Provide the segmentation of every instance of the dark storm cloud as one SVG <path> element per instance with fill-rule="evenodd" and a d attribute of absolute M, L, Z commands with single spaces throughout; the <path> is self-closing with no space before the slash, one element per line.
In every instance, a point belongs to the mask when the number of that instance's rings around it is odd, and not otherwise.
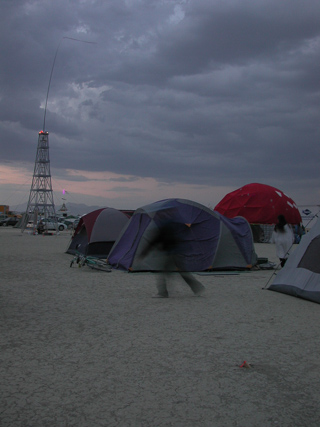
<path fill-rule="evenodd" d="M 300 2 L 285 1 L 281 2 L 272 1 L 214 2 L 191 2 L 190 10 L 187 8 L 186 15 L 182 22 L 161 36 L 157 42 L 155 53 L 143 58 L 137 62 L 135 57 L 129 58 L 129 62 L 124 62 L 125 69 L 121 63 L 113 76 L 123 76 L 124 80 L 132 79 L 143 82 L 156 80 L 158 82 L 179 75 L 194 75 L 202 72 L 209 67 L 220 67 L 225 64 L 232 65 L 242 65 L 252 61 L 270 61 L 271 57 L 275 60 L 281 60 L 293 50 L 297 49 L 319 35 L 319 28 L 318 21 L 320 10 L 319 6 L 313 3 L 317 13 L 311 8 Z M 126 71 L 128 66 L 131 70 L 130 76 Z"/>
<path fill-rule="evenodd" d="M 2 1 L 1 16 L 0 131 L 3 162 L 28 161 L 32 170 L 36 147 L 37 133 L 43 126 L 44 107 L 54 55 L 59 47 L 49 93 L 46 126 L 50 133 L 50 151 L 52 164 L 63 174 L 65 169 L 84 171 L 108 171 L 133 177 L 153 177 L 162 182 L 178 181 L 214 185 L 237 185 L 258 181 L 274 185 L 278 182 L 293 189 L 310 182 L 318 192 L 318 167 L 315 159 L 319 158 L 320 36 L 320 3 L 316 1 L 239 1 L 185 0 L 69 1 Z M 88 44 L 75 41 L 70 38 L 97 43 Z"/>

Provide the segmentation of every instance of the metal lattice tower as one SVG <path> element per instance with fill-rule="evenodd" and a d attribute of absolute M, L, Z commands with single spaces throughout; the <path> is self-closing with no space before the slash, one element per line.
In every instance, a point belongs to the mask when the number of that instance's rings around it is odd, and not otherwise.
<path fill-rule="evenodd" d="M 54 222 L 56 230 L 57 231 L 58 226 L 55 209 L 51 179 L 50 169 L 49 148 L 49 133 L 45 130 L 47 106 L 51 82 L 56 59 L 60 45 L 64 39 L 90 44 L 97 44 L 93 42 L 67 37 L 63 37 L 60 41 L 56 50 L 51 70 L 47 92 L 44 113 L 43 131 L 39 131 L 38 145 L 33 177 L 27 209 L 26 213 L 22 222 L 22 233 L 30 220 L 34 224 L 33 228 L 35 232 L 37 225 L 38 217 L 52 220 L 49 222 Z"/>
<path fill-rule="evenodd" d="M 32 221 L 34 225 L 34 231 L 37 226 L 37 222 L 39 218 L 49 218 L 56 223 L 56 230 L 57 228 L 57 222 L 54 202 L 51 177 L 50 169 L 49 146 L 49 133 L 46 131 L 39 131 L 38 144 L 33 176 L 29 199 L 25 216 L 22 227 L 23 232 L 28 222 Z"/>

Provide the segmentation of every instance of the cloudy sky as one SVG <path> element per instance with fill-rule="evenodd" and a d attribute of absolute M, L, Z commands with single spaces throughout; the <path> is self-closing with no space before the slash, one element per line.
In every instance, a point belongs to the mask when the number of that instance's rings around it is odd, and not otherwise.
<path fill-rule="evenodd" d="M 45 128 L 49 133 L 51 174 L 56 205 L 60 205 L 63 196 L 69 202 L 132 209 L 168 197 L 186 198 L 213 207 L 229 192 L 249 183 L 258 182 L 279 188 L 300 204 L 320 204 L 319 162 L 320 154 L 320 0 L 17 0 L 2 0 L 0 6 L 1 55 L 0 82 L 0 204 L 16 205 L 28 201 L 37 147 L 38 132 L 43 129 L 46 97 L 54 59 L 56 53 L 47 106 Z"/>

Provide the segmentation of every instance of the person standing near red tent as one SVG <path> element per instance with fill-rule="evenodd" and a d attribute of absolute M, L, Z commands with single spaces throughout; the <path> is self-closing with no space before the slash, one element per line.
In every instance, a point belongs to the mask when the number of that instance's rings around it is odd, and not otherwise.
<path fill-rule="evenodd" d="M 287 222 L 284 215 L 278 215 L 278 222 L 275 226 L 271 239 L 271 243 L 275 243 L 276 247 L 276 253 L 280 261 L 282 267 L 284 266 L 287 259 L 289 255 L 289 251 L 292 246 L 294 242 L 294 235 L 291 226 Z"/>

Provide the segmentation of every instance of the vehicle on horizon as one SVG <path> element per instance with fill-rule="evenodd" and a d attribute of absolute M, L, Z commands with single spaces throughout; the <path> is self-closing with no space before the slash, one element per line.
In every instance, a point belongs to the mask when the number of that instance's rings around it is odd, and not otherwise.
<path fill-rule="evenodd" d="M 15 226 L 19 221 L 19 219 L 15 217 L 7 217 L 9 218 L 2 219 L 0 222 L 0 226 Z"/>
<path fill-rule="evenodd" d="M 68 229 L 75 229 L 75 228 L 77 225 L 79 221 L 79 218 L 67 218 L 62 221 L 61 222 L 65 223 Z"/>
<path fill-rule="evenodd" d="M 51 230 L 56 230 L 56 226 L 59 231 L 63 231 L 67 229 L 67 225 L 65 223 L 61 222 L 54 222 L 54 220 L 44 218 L 39 221 L 38 226 L 42 223 L 44 231 Z"/>
<path fill-rule="evenodd" d="M 39 220 L 36 226 L 34 226 L 34 222 L 33 221 L 29 221 L 26 226 L 26 228 L 30 229 L 34 229 L 34 228 L 41 232 L 56 230 L 56 226 L 58 231 L 63 231 L 67 229 L 67 225 L 61 222 L 56 222 L 55 224 L 54 220 L 44 218 Z"/>

